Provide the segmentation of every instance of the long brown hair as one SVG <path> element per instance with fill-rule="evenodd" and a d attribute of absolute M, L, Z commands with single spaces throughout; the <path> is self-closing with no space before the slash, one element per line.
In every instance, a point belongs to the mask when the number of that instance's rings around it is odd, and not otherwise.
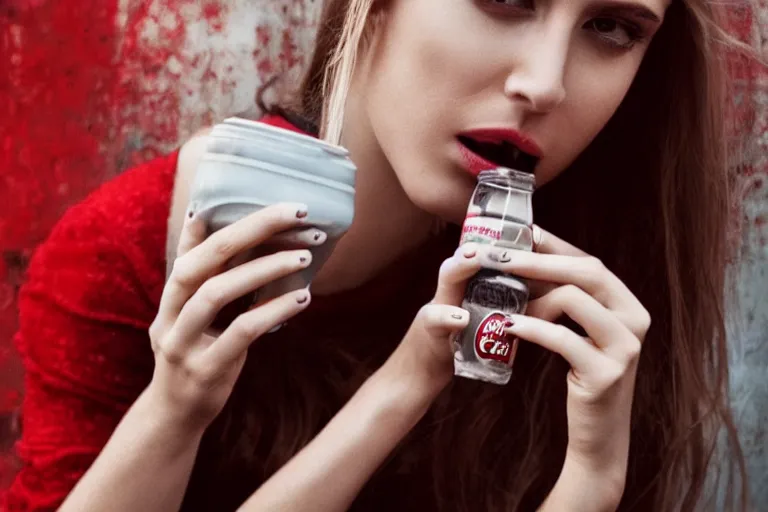
<path fill-rule="evenodd" d="M 747 494 L 743 460 L 729 406 L 724 300 L 729 202 L 724 133 L 724 73 L 717 11 L 705 0 L 674 0 L 628 94 L 612 120 L 577 161 L 556 180 L 536 193 L 536 222 L 601 259 L 627 284 L 650 312 L 654 323 L 646 338 L 640 362 L 633 411 L 629 470 L 621 510 L 688 511 L 713 506 L 705 491 L 718 488 L 717 474 L 725 476 L 725 510 L 746 509 Z M 567 365 L 561 358 L 529 344 L 521 344 L 513 380 L 507 387 L 492 387 L 459 378 L 441 396 L 426 420 L 394 455 L 426 449 L 423 476 L 438 510 L 485 511 L 534 510 L 557 480 L 567 444 L 565 410 Z M 239 459 L 255 481 L 265 478 L 301 448 L 345 401 L 366 374 L 350 369 L 370 366 L 332 347 L 324 357 L 339 359 L 349 371 L 323 377 L 324 389 L 318 390 L 311 365 L 304 365 L 297 378 L 298 359 L 292 359 L 294 377 L 270 404 L 257 403 L 242 389 L 277 388 L 279 350 L 272 355 L 273 374 L 245 371 L 228 407 L 208 434 L 200 458 L 220 460 L 219 469 Z M 360 45 L 343 40 L 363 33 L 348 26 L 370 9 L 371 0 L 327 0 L 309 69 L 293 100 L 274 109 L 298 113 L 317 127 L 326 126 L 328 113 L 339 109 L 329 105 L 328 87 L 344 79 L 343 60 Z M 359 499 L 368 503 L 394 470 L 387 463 L 374 477 Z M 726 466 L 714 464 L 717 435 L 724 431 L 727 442 Z M 223 445 L 235 454 L 223 458 L 214 447 Z M 197 469 L 193 481 L 202 487 L 205 473 Z"/>

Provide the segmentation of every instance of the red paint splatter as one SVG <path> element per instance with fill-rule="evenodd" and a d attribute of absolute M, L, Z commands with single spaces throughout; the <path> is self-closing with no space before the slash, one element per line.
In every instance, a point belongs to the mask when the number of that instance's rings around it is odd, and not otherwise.
<path fill-rule="evenodd" d="M 265 25 L 258 25 L 255 30 L 256 32 L 257 48 L 257 52 L 270 44 L 272 35 L 270 27 Z"/>
<path fill-rule="evenodd" d="M 286 66 L 286 70 L 295 66 L 301 62 L 301 58 L 296 54 L 297 46 L 294 40 L 293 30 L 285 29 L 282 32 L 281 47 L 281 51 L 279 55 L 279 58 L 282 64 Z"/>
<path fill-rule="evenodd" d="M 0 78 L 3 82 L 0 91 L 0 138 L 3 150 L 0 154 L 0 166 L 3 170 L 3 197 L 0 203 L 0 250 L 17 249 L 32 246 L 44 236 L 63 210 L 104 179 L 109 170 L 102 151 L 104 141 L 108 139 L 112 122 L 109 111 L 113 104 L 116 76 L 114 70 L 116 1 L 82 0 L 77 9 L 65 2 L 45 1 L 34 7 L 19 2 L 24 8 L 6 8 L 0 28 Z M 63 183 L 68 186 L 63 190 L 59 187 Z"/>
<path fill-rule="evenodd" d="M 224 8 L 219 2 L 208 2 L 203 7 L 203 16 L 207 21 L 212 30 L 218 32 L 222 31 L 224 27 Z"/>
<path fill-rule="evenodd" d="M 185 24 L 179 10 L 184 0 L 168 0 L 163 2 L 164 8 L 159 14 L 150 13 L 151 1 L 140 2 L 136 9 L 132 10 L 123 34 L 123 43 L 116 60 L 121 64 L 118 69 L 119 81 L 115 96 L 116 126 L 122 142 L 120 161 L 122 168 L 130 167 L 162 154 L 160 147 L 176 141 L 180 113 L 178 93 L 166 68 L 170 59 L 175 57 L 181 69 L 186 69 L 185 60 L 180 57 L 185 38 Z M 154 28 L 151 40 L 147 40 L 144 34 L 148 25 Z"/>
<path fill-rule="evenodd" d="M 0 6 L 0 151 L 0 252 L 4 255 L 28 255 L 32 248 L 43 239 L 66 208 L 78 201 L 115 171 L 105 145 L 112 135 L 116 76 L 114 67 L 116 0 L 80 0 L 75 7 L 72 3 L 52 0 L 2 2 Z M 17 327 L 16 291 L 20 282 L 25 260 L 8 256 L 0 265 L 0 375 L 0 414 L 18 405 L 21 373 L 9 341 Z"/>

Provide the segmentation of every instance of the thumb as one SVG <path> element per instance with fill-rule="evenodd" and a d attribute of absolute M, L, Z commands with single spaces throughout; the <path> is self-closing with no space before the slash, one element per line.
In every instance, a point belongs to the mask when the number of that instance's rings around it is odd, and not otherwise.
<path fill-rule="evenodd" d="M 417 315 L 415 324 L 422 329 L 428 335 L 436 339 L 448 339 L 453 334 L 465 328 L 469 322 L 469 313 L 465 310 L 459 307 L 443 304 L 430 303 L 422 307 Z"/>
<path fill-rule="evenodd" d="M 450 305 L 430 303 L 422 307 L 418 313 L 405 339 L 410 342 L 405 345 L 410 345 L 417 355 L 417 359 L 427 368 L 431 367 L 437 369 L 450 367 L 453 359 L 452 336 L 466 327 L 469 322 L 469 313 L 464 309 Z"/>

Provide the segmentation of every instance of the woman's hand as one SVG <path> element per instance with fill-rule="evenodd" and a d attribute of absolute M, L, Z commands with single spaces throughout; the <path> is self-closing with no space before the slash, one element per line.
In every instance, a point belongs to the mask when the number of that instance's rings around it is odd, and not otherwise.
<path fill-rule="evenodd" d="M 288 293 L 240 315 L 218 336 L 209 335 L 208 327 L 224 306 L 270 282 L 305 268 L 311 263 L 312 255 L 307 249 L 284 251 L 265 256 L 226 270 L 228 262 L 245 251 L 261 244 L 287 230 L 305 226 L 306 207 L 299 204 L 280 204 L 267 207 L 205 238 L 205 226 L 194 218 L 186 218 L 172 271 L 163 291 L 158 313 L 149 331 L 156 362 L 155 371 L 149 390 L 168 413 L 178 421 L 190 424 L 196 429 L 205 428 L 219 413 L 229 396 L 245 361 L 247 349 L 254 340 L 303 310 L 310 302 L 309 291 L 304 289 Z M 308 227 L 299 234 L 298 241 L 308 245 L 320 245 L 327 237 L 322 231 Z"/>
<path fill-rule="evenodd" d="M 325 234 L 309 226 L 286 234 L 285 230 L 305 226 L 306 210 L 302 205 L 282 204 L 266 208 L 227 227 L 206 238 L 205 226 L 194 218 L 187 218 L 178 245 L 178 257 L 164 289 L 157 316 L 149 329 L 156 365 L 152 381 L 126 413 L 99 455 L 61 507 L 61 511 L 164 511 L 179 510 L 204 430 L 219 412 L 229 396 L 245 359 L 247 348 L 256 338 L 304 309 L 310 300 L 307 289 L 291 292 L 242 314 L 217 337 L 207 334 L 207 328 L 223 306 L 269 282 L 304 268 L 310 263 L 311 253 L 305 250 L 278 252 L 229 269 L 235 256 L 270 239 L 280 238 L 299 245 L 319 245 L 325 241 Z"/>
<path fill-rule="evenodd" d="M 420 310 L 403 340 L 385 364 L 370 377 L 316 437 L 259 489 L 241 508 L 241 512 L 269 510 L 305 510 L 332 512 L 347 510 L 362 487 L 402 439 L 422 417 L 434 399 L 453 376 L 453 359 L 450 341 L 451 334 L 464 328 L 469 322 L 469 314 L 459 307 L 467 280 L 481 268 L 475 246 L 464 246 L 442 265 L 435 298 Z"/>
<path fill-rule="evenodd" d="M 424 393 L 432 400 L 449 383 L 453 375 L 453 354 L 451 337 L 465 328 L 469 322 L 469 313 L 460 307 L 468 280 L 482 268 L 480 255 L 483 248 L 473 243 L 467 243 L 457 249 L 452 257 L 445 260 L 441 266 L 434 298 L 426 305 L 420 309 L 403 340 L 381 370 L 393 374 L 393 381 L 404 383 L 418 393 Z"/>
<path fill-rule="evenodd" d="M 551 234 L 537 228 L 537 252 L 507 251 L 483 248 L 484 265 L 548 285 L 548 291 L 530 302 L 525 315 L 512 315 L 508 333 L 557 353 L 564 357 L 572 366 L 568 376 L 568 447 L 565 465 L 558 484 L 545 505 L 552 505 L 553 510 L 603 510 L 617 507 L 625 485 L 629 444 L 631 412 L 638 358 L 644 338 L 650 326 L 650 314 L 623 283 L 598 260 Z M 585 337 L 555 322 L 565 315 L 584 329 Z M 581 499 L 586 500 L 583 508 L 578 504 Z"/>

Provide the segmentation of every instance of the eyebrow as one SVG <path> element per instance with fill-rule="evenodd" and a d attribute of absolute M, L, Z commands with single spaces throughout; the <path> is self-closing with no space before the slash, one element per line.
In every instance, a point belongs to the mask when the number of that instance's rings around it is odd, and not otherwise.
<path fill-rule="evenodd" d="M 608 1 L 602 6 L 601 10 L 619 11 L 625 14 L 642 19 L 658 23 L 662 23 L 662 18 L 650 9 L 640 4 L 629 1 Z"/>

